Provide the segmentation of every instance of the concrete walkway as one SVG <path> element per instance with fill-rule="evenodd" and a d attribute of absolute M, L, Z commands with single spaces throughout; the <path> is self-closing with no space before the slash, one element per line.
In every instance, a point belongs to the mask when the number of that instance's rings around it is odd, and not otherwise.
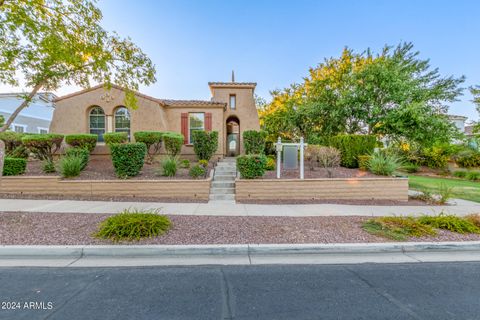
<path fill-rule="evenodd" d="M 347 216 L 358 215 L 362 216 L 409 215 L 434 215 L 443 212 L 462 216 L 473 213 L 480 213 L 480 204 L 468 201 L 455 199 L 452 205 L 444 206 L 383 206 L 361 205 L 317 204 L 282 205 L 267 205 L 223 203 L 222 202 L 210 203 L 171 203 L 149 202 L 119 202 L 95 201 L 47 200 L 4 199 L 0 199 L 0 212 L 48 212 L 71 213 L 117 213 L 127 208 L 144 209 L 159 209 L 161 213 L 173 215 L 202 215 L 225 216 L 290 216 L 294 217 L 307 216 Z"/>

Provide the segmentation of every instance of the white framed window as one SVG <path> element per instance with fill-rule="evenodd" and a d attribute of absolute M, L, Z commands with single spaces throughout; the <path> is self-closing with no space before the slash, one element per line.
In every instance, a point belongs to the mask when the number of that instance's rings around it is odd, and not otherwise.
<path fill-rule="evenodd" d="M 201 131 L 205 130 L 205 113 L 189 113 L 189 144 L 193 144 L 194 142 L 192 133 L 195 131 Z"/>
<path fill-rule="evenodd" d="M 21 133 L 25 133 L 27 129 L 27 125 L 17 124 L 15 124 L 15 123 L 11 125 L 11 130 L 15 131 L 13 132 Z"/>
<path fill-rule="evenodd" d="M 89 116 L 89 130 L 91 134 L 96 134 L 98 137 L 98 142 L 104 142 L 103 137 L 104 132 L 105 134 L 105 114 L 102 108 L 98 106 L 96 106 L 91 109 Z"/>
<path fill-rule="evenodd" d="M 229 98 L 230 108 L 231 110 L 235 110 L 236 108 L 236 95 L 232 94 L 231 94 Z"/>
<path fill-rule="evenodd" d="M 47 134 L 48 132 L 48 128 L 41 127 L 37 127 L 37 130 L 39 134 Z"/>
<path fill-rule="evenodd" d="M 123 107 L 118 107 L 115 111 L 114 115 L 115 119 L 115 132 L 127 132 L 129 138 L 130 140 L 130 125 L 131 121 L 130 114 L 127 108 L 122 106 Z"/>

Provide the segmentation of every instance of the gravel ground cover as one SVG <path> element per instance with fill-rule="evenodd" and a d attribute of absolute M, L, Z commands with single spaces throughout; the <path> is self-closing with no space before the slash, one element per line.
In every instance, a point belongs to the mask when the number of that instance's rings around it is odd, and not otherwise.
<path fill-rule="evenodd" d="M 392 242 L 390 240 L 372 235 L 362 230 L 361 224 L 369 218 L 356 216 L 348 217 L 229 217 L 207 216 L 169 216 L 174 226 L 168 233 L 160 237 L 124 243 L 120 244 L 206 244 L 289 243 L 341 243 L 376 242 Z M 0 245 L 68 245 L 111 244 L 110 241 L 95 239 L 92 235 L 101 221 L 109 216 L 108 214 L 35 213 L 11 213 L 0 213 Z M 433 237 L 412 238 L 407 241 L 465 241 L 480 240 L 480 235 L 472 234 L 463 235 L 442 230 L 438 230 L 438 235 Z"/>
<path fill-rule="evenodd" d="M 91 159 L 86 167 L 76 179 L 85 180 L 113 180 L 118 179 L 115 174 L 112 162 L 110 159 Z M 189 169 L 182 168 L 178 167 L 177 173 L 175 177 L 167 177 L 157 174 L 156 171 L 161 167 L 160 163 L 157 161 L 152 164 L 145 163 L 140 174 L 136 177 L 128 178 L 131 180 L 151 180 L 194 179 L 189 176 Z M 33 160 L 28 162 L 25 174 L 25 176 L 57 176 L 57 173 L 45 174 L 41 169 L 42 165 L 40 161 Z M 209 165 L 208 171 L 213 168 L 212 164 Z M 198 164 L 194 162 L 191 162 L 191 166 Z"/>

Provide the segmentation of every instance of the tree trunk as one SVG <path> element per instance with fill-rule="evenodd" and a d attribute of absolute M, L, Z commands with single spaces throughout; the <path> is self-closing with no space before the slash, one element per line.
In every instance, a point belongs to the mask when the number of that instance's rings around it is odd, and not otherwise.
<path fill-rule="evenodd" d="M 5 144 L 2 139 L 1 141 L 0 139 L 0 180 L 3 174 L 3 169 L 5 153 Z"/>

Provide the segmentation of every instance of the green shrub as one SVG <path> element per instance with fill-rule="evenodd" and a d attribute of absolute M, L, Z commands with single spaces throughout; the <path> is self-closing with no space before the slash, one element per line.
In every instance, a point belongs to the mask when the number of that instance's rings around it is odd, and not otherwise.
<path fill-rule="evenodd" d="M 263 131 L 249 130 L 247 130 L 243 132 L 243 142 L 246 154 L 264 154 L 265 152 L 266 138 L 266 133 Z"/>
<path fill-rule="evenodd" d="M 26 159 L 22 158 L 12 158 L 6 157 L 4 160 L 3 175 L 6 176 L 11 176 L 20 175 L 24 173 L 26 169 L 27 161 Z"/>
<path fill-rule="evenodd" d="M 18 158 L 13 156 L 13 151 L 17 148 L 21 146 L 22 146 L 22 139 L 24 135 L 24 134 L 11 131 L 7 131 L 3 132 L 0 132 L 0 140 L 4 141 L 5 147 L 5 151 L 6 155 L 13 158 Z"/>
<path fill-rule="evenodd" d="M 80 156 L 77 156 L 71 155 L 69 156 L 65 156 L 61 158 L 58 164 L 60 174 L 65 178 L 75 177 L 79 175 L 81 171 L 84 164 L 84 158 Z M 79 149 L 87 152 L 89 151 L 85 149 L 84 149 Z"/>
<path fill-rule="evenodd" d="M 39 160 L 48 161 L 53 163 L 53 154 L 59 150 L 61 146 L 63 139 L 63 135 L 53 134 L 29 134 L 23 136 L 22 141 L 23 145 Z"/>
<path fill-rule="evenodd" d="M 209 161 L 215 153 L 218 147 L 218 132 L 216 131 L 207 132 L 207 131 L 198 130 L 193 132 L 194 147 L 194 151 L 199 161 L 200 160 L 205 160 Z"/>
<path fill-rule="evenodd" d="M 180 165 L 178 165 L 182 168 L 185 168 L 186 169 L 190 168 L 190 161 L 188 159 L 184 159 L 180 161 Z"/>
<path fill-rule="evenodd" d="M 362 171 L 367 171 L 368 169 L 368 161 L 370 160 L 371 156 L 369 155 L 359 155 L 358 157 L 357 155 L 358 166 L 359 164 L 359 169 L 364 170 Z"/>
<path fill-rule="evenodd" d="M 128 133 L 126 132 L 109 132 L 104 134 L 103 136 L 105 144 L 109 145 L 116 144 L 126 143 L 128 140 Z"/>
<path fill-rule="evenodd" d="M 189 171 L 189 175 L 194 178 L 205 177 L 206 175 L 206 171 L 205 167 L 198 165 L 194 165 Z"/>
<path fill-rule="evenodd" d="M 401 165 L 400 159 L 394 155 L 379 151 L 380 152 L 374 152 L 371 157 L 368 161 L 368 169 L 373 173 L 378 175 L 391 176 Z"/>
<path fill-rule="evenodd" d="M 210 163 L 206 160 L 200 160 L 199 159 L 198 164 L 204 167 L 205 168 L 207 168 L 209 164 Z"/>
<path fill-rule="evenodd" d="M 436 231 L 429 225 L 422 224 L 413 217 L 380 217 L 376 218 L 370 219 L 363 224 L 362 227 L 365 231 L 374 235 L 380 236 L 394 240 L 401 241 L 405 240 L 409 237 L 420 237 L 430 235 L 435 235 Z"/>
<path fill-rule="evenodd" d="M 438 194 L 440 195 L 440 199 L 437 201 L 441 204 L 443 204 L 447 203 L 448 200 L 451 199 L 453 192 L 453 187 L 451 187 L 444 183 L 440 183 L 438 186 Z"/>
<path fill-rule="evenodd" d="M 98 138 L 99 137 L 95 134 L 73 134 L 69 135 L 65 135 L 65 142 L 69 145 L 74 148 L 84 148 L 91 152 L 95 149 Z"/>
<path fill-rule="evenodd" d="M 169 230 L 171 226 L 171 222 L 169 218 L 165 216 L 159 215 L 157 211 L 142 211 L 126 209 L 122 213 L 111 216 L 106 219 L 99 225 L 99 229 L 95 235 L 97 237 L 103 239 L 108 239 L 115 242 L 125 240 L 129 241 L 155 237 L 163 234 Z"/>
<path fill-rule="evenodd" d="M 184 139 L 183 135 L 178 133 L 172 132 L 166 132 L 164 133 L 163 134 L 163 140 L 164 142 L 167 155 L 174 157 L 180 154 Z"/>
<path fill-rule="evenodd" d="M 443 229 L 463 234 L 466 233 L 480 233 L 480 228 L 478 227 L 470 221 L 454 215 L 447 215 L 443 213 L 437 216 L 423 216 L 419 218 L 419 222 L 425 225 L 428 225 L 434 228 Z"/>
<path fill-rule="evenodd" d="M 276 160 L 272 157 L 268 156 L 270 157 L 267 157 L 266 165 L 265 166 L 265 170 L 270 171 L 271 171 L 275 170 L 276 166 Z"/>
<path fill-rule="evenodd" d="M 76 148 L 67 148 L 65 151 L 65 157 L 79 157 L 81 160 L 81 169 L 79 170 L 84 170 L 88 163 L 89 159 L 89 153 L 88 149 L 79 147 L 74 147 Z"/>
<path fill-rule="evenodd" d="M 339 150 L 341 154 L 341 166 L 349 168 L 359 168 L 358 160 L 358 156 L 373 153 L 375 147 L 377 142 L 376 136 L 372 135 L 340 135 L 329 138 L 329 145 Z"/>
<path fill-rule="evenodd" d="M 478 152 L 471 150 L 467 150 L 469 151 L 464 151 L 460 152 L 456 158 L 456 163 L 461 167 L 465 168 L 480 167 L 480 152 Z"/>
<path fill-rule="evenodd" d="M 446 168 L 448 164 L 448 161 L 451 155 L 444 149 L 440 146 L 433 146 L 428 148 L 424 148 L 421 153 L 422 159 L 422 163 L 428 167 L 436 169 L 437 168 Z"/>
<path fill-rule="evenodd" d="M 141 143 L 127 143 L 125 144 L 114 144 L 110 145 L 111 154 L 112 160 L 116 175 L 120 178 L 124 178 L 136 176 L 139 174 L 143 166 L 146 152 L 146 148 L 145 144 Z"/>
<path fill-rule="evenodd" d="M 56 171 L 55 164 L 53 160 L 49 160 L 47 159 L 42 161 L 42 171 L 45 173 L 55 173 Z"/>
<path fill-rule="evenodd" d="M 408 162 L 402 165 L 400 169 L 409 173 L 414 173 L 418 172 L 420 166 L 414 163 Z"/>
<path fill-rule="evenodd" d="M 465 178 L 472 181 L 476 181 L 480 180 L 480 172 L 476 171 L 470 171 L 466 174 Z"/>
<path fill-rule="evenodd" d="M 171 177 L 175 176 L 177 172 L 178 163 L 178 159 L 177 157 L 167 156 L 166 158 L 162 159 L 161 164 L 160 170 L 157 173 L 164 176 Z"/>
<path fill-rule="evenodd" d="M 461 179 L 465 178 L 468 172 L 463 170 L 457 170 L 459 171 L 454 171 L 453 174 L 453 176 L 460 178 L 463 178 Z"/>
<path fill-rule="evenodd" d="M 161 147 L 163 133 L 158 131 L 140 131 L 134 133 L 135 142 L 142 143 L 146 144 L 147 150 L 147 163 L 153 163 L 153 156 L 158 153 Z"/>
<path fill-rule="evenodd" d="M 267 160 L 266 156 L 262 155 L 246 155 L 242 156 L 238 156 L 236 160 L 238 169 L 240 173 L 242 178 L 247 179 L 252 179 L 263 176 L 265 172 L 265 168 Z"/>

